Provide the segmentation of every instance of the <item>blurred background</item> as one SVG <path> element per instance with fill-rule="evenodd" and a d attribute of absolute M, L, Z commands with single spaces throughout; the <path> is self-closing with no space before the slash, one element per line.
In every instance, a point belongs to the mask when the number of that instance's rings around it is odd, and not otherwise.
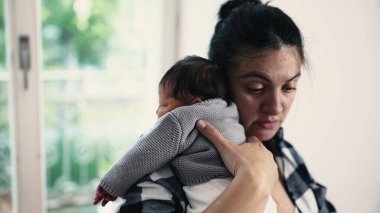
<path fill-rule="evenodd" d="M 207 57 L 208 44 L 217 20 L 217 12 L 223 0 L 65 0 L 58 1 L 40 0 L 0 0 L 0 212 L 52 212 L 56 213 L 77 212 L 112 212 L 112 205 L 107 209 L 92 206 L 91 202 L 100 176 L 135 142 L 137 137 L 152 126 L 156 119 L 155 112 L 157 104 L 157 84 L 162 74 L 177 60 L 186 55 L 193 54 Z M 321 1 L 274 0 L 270 4 L 279 7 L 292 17 L 303 33 L 309 65 L 304 69 L 296 100 L 285 124 L 285 136 L 302 154 L 314 178 L 328 188 L 327 196 L 336 206 L 339 212 L 380 212 L 380 174 L 377 170 L 380 166 L 380 141 L 377 135 L 380 131 L 380 96 L 378 83 L 380 79 L 380 2 L 376 0 L 355 1 L 351 0 Z M 27 90 L 23 89 L 23 77 L 17 60 L 18 36 L 31 32 L 32 66 L 29 72 L 30 82 Z"/>

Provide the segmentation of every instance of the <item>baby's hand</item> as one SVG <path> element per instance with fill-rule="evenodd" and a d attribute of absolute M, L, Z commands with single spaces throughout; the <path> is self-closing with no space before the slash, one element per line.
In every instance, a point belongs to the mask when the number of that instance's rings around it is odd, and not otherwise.
<path fill-rule="evenodd" d="M 93 205 L 95 205 L 102 201 L 101 205 L 104 206 L 110 201 L 113 201 L 117 199 L 117 197 L 113 195 L 110 194 L 106 191 L 99 185 L 97 188 L 95 197 L 93 203 Z"/>

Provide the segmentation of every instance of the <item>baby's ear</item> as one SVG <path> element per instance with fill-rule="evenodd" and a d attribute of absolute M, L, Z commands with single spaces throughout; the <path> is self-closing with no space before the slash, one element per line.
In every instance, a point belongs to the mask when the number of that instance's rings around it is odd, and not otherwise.
<path fill-rule="evenodd" d="M 202 101 L 203 100 L 199 97 L 192 97 L 191 100 L 191 104 L 194 104 Z"/>

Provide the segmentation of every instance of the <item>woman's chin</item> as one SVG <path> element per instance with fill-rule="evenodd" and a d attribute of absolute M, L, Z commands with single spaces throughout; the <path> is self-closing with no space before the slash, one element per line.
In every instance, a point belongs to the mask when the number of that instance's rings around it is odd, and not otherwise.
<path fill-rule="evenodd" d="M 265 135 L 264 135 L 257 137 L 259 140 L 265 142 L 263 141 L 267 141 L 271 139 L 272 139 L 275 134 L 270 134 L 272 135 L 267 134 Z"/>
<path fill-rule="evenodd" d="M 278 128 L 272 129 L 267 129 L 257 128 L 253 128 L 255 129 L 251 131 L 246 133 L 248 138 L 253 136 L 257 137 L 260 141 L 267 141 L 273 138 L 277 132 L 278 130 Z"/>

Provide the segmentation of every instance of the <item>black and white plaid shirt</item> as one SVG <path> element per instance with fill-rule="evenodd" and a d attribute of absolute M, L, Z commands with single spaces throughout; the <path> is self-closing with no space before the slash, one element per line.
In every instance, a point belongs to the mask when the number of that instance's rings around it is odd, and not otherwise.
<path fill-rule="evenodd" d="M 336 212 L 335 208 L 330 202 L 326 200 L 326 188 L 315 181 L 310 175 L 302 158 L 290 143 L 284 140 L 283 135 L 283 130 L 281 127 L 272 140 L 264 143 L 268 149 L 272 151 L 279 168 L 280 172 L 285 181 L 285 187 L 289 196 L 299 212 L 308 213 L 327 213 Z M 130 189 L 124 197 L 126 200 L 120 208 L 118 212 L 137 213 L 144 212 L 148 213 L 153 212 L 157 213 L 178 212 L 186 212 L 186 207 L 188 204 L 185 194 L 182 189 L 182 185 L 172 171 L 169 166 L 167 166 L 146 176 Z"/>

